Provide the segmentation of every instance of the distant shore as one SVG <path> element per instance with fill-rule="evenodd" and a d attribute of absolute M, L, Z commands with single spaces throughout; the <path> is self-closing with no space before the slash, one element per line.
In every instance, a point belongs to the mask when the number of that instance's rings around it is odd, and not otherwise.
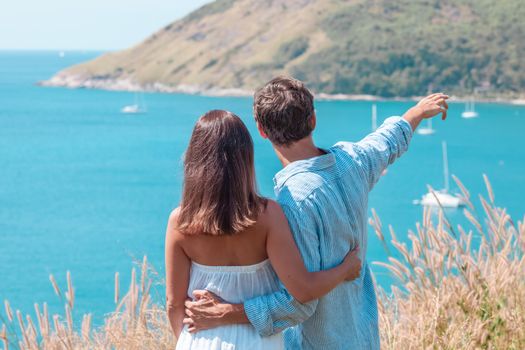
<path fill-rule="evenodd" d="M 64 87 L 74 89 L 96 89 L 113 91 L 146 92 L 176 93 L 217 97 L 249 97 L 253 96 L 253 91 L 239 88 L 208 88 L 196 85 L 187 85 L 183 84 L 175 86 L 168 85 L 158 82 L 147 84 L 139 84 L 130 80 L 114 79 L 100 79 L 84 78 L 79 76 L 61 75 L 59 74 L 48 80 L 38 82 L 37 85 L 48 87 Z M 404 97 L 385 97 L 363 94 L 330 94 L 322 93 L 316 93 L 316 99 L 327 101 L 391 101 L 412 101 L 420 99 L 422 96 Z M 517 105 L 525 105 L 525 97 L 519 98 L 495 97 L 480 97 L 478 96 L 474 99 L 479 102 L 501 103 Z M 451 101 L 462 102 L 470 100 L 470 97 L 456 96 L 451 96 Z"/>

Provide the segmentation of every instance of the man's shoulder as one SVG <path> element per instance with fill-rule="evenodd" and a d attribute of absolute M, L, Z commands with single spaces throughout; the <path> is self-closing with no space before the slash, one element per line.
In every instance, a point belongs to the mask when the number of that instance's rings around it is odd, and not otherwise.
<path fill-rule="evenodd" d="M 312 198 L 315 198 L 317 194 L 326 192 L 333 186 L 334 182 L 340 181 L 342 177 L 351 176 L 363 166 L 363 151 L 356 143 L 341 141 L 326 150 L 334 156 L 334 163 L 329 167 L 323 169 L 309 170 L 305 169 L 292 175 L 287 178 L 285 183 L 276 190 L 277 200 L 281 205 L 290 205 L 295 207 L 312 204 Z"/>
<path fill-rule="evenodd" d="M 330 148 L 330 151 L 334 154 L 336 161 L 337 166 L 340 171 L 349 174 L 361 173 L 365 165 L 367 159 L 366 154 L 366 150 L 357 143 L 352 142 L 340 141 Z"/>
<path fill-rule="evenodd" d="M 340 141 L 330 148 L 330 149 L 334 154 L 336 156 L 336 160 L 340 162 L 345 161 L 349 158 L 358 161 L 362 156 L 363 150 L 361 146 L 357 143 L 344 141 Z"/>
<path fill-rule="evenodd" d="M 291 176 L 277 191 L 277 201 L 281 206 L 285 206 L 294 209 L 299 209 L 308 206 L 312 204 L 311 198 L 316 190 L 317 190 L 322 186 L 323 180 L 321 176 L 313 172 L 304 172 Z"/>

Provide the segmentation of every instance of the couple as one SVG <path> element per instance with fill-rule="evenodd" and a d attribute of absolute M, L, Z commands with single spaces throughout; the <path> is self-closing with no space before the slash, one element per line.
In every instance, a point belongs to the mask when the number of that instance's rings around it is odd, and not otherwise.
<path fill-rule="evenodd" d="M 284 168 L 274 176 L 276 203 L 257 194 L 254 170 L 253 142 L 247 128 L 237 116 L 227 111 L 210 111 L 200 118 L 194 129 L 184 161 L 184 185 L 181 205 L 170 214 L 166 236 L 166 287 L 168 316 L 177 340 L 177 349 L 249 349 L 379 349 L 379 334 L 376 298 L 370 270 L 365 258 L 367 246 L 367 214 L 368 194 L 387 166 L 406 151 L 413 132 L 422 120 L 441 114 L 446 118 L 448 96 L 438 93 L 426 97 L 400 117 L 391 117 L 376 131 L 357 143 L 341 142 L 326 150 L 316 147 L 311 136 L 316 124 L 313 96 L 301 81 L 286 77 L 279 77 L 272 80 L 254 94 L 254 115 L 260 135 L 270 140 L 277 155 Z"/>

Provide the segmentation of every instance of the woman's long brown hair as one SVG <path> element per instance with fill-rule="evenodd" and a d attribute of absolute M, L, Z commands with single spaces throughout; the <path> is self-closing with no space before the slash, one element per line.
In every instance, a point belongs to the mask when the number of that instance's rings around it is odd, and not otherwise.
<path fill-rule="evenodd" d="M 212 110 L 200 118 L 194 128 L 184 162 L 184 179 L 183 194 L 178 219 L 178 229 L 185 234 L 202 234 L 217 235 L 234 234 L 242 231 L 255 223 L 262 208 L 266 203 L 266 199 L 258 195 L 255 180 L 253 142 L 248 130 L 239 117 L 228 111 Z"/>

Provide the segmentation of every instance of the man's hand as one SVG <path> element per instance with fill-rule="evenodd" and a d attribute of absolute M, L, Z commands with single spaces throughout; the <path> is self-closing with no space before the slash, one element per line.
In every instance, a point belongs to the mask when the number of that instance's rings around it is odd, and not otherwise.
<path fill-rule="evenodd" d="M 244 312 L 244 308 L 242 304 L 228 304 L 216 295 L 206 290 L 195 290 L 193 294 L 195 301 L 189 300 L 185 302 L 185 308 L 186 318 L 184 318 L 183 323 L 188 325 L 188 331 L 191 333 L 207 329 L 216 328 L 216 327 L 231 324 L 250 323 Z"/>
<path fill-rule="evenodd" d="M 343 266 L 344 264 L 346 272 L 345 281 L 351 281 L 356 279 L 360 276 L 362 265 L 361 261 L 359 257 L 359 245 L 357 247 L 350 251 L 346 256 L 343 261 Z"/>
<path fill-rule="evenodd" d="M 448 105 L 446 101 L 449 97 L 449 96 L 442 93 L 436 93 L 428 96 L 422 99 L 418 104 L 407 111 L 403 116 L 411 125 L 413 130 L 415 130 L 422 120 L 434 117 L 442 112 L 442 120 L 446 120 L 448 109 Z"/>

